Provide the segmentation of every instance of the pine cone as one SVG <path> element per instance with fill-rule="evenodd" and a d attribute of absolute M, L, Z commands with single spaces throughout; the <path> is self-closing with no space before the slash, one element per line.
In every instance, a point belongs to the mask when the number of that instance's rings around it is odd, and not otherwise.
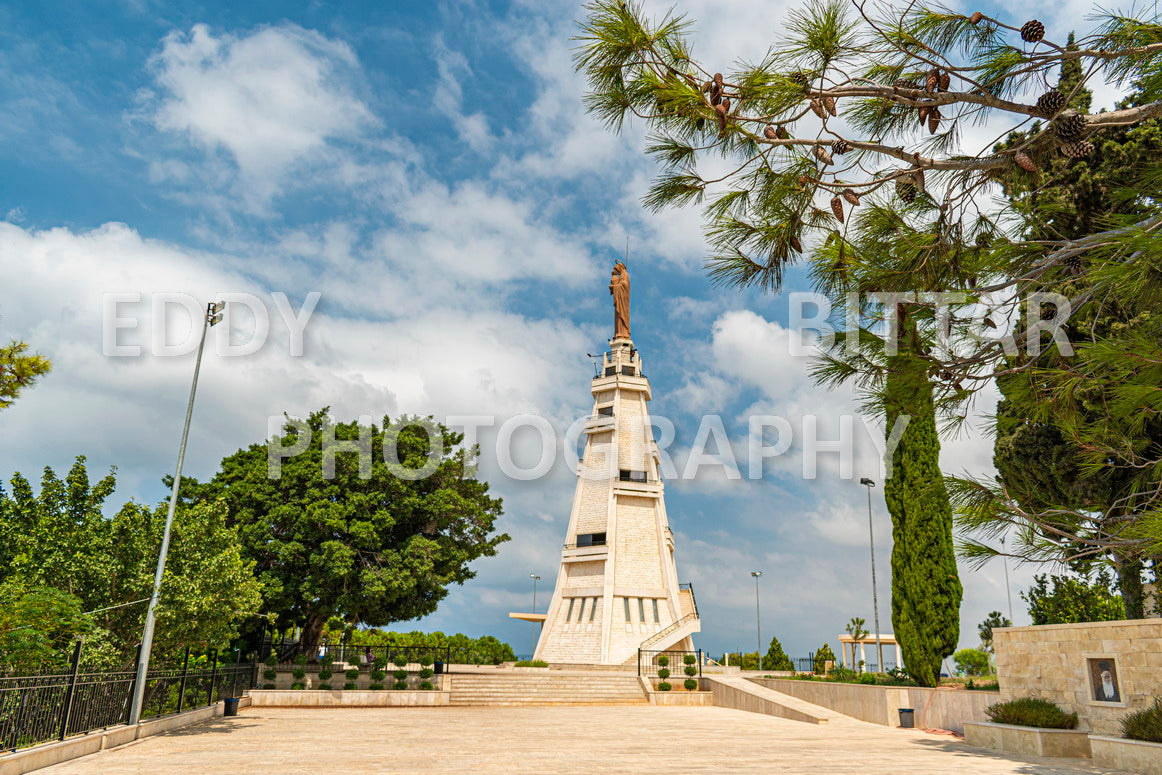
<path fill-rule="evenodd" d="M 1083 270 L 1083 266 L 1082 259 L 1076 255 L 1071 255 L 1064 260 L 1064 266 L 1069 273 L 1073 275 L 1080 275 Z"/>
<path fill-rule="evenodd" d="M 716 117 L 719 129 L 719 137 L 722 137 L 725 133 L 727 125 L 726 114 L 726 109 L 724 105 L 720 104 L 715 106 Z"/>
<path fill-rule="evenodd" d="M 925 85 L 925 89 L 930 93 L 935 91 L 939 83 L 939 71 L 935 68 L 926 73 Z"/>
<path fill-rule="evenodd" d="M 980 12 L 978 11 L 974 12 L 970 18 L 970 22 L 974 25 L 978 24 L 985 16 Z"/>
<path fill-rule="evenodd" d="M 927 124 L 930 134 L 935 134 L 938 129 L 941 118 L 939 107 L 933 107 L 929 112 Z"/>
<path fill-rule="evenodd" d="M 910 79 L 898 79 L 894 81 L 893 86 L 896 88 L 902 89 L 919 90 L 920 88 L 919 84 L 915 81 Z"/>
<path fill-rule="evenodd" d="M 843 155 L 851 149 L 850 143 L 843 139 L 839 139 L 832 142 L 831 147 L 832 152 L 837 155 Z"/>
<path fill-rule="evenodd" d="M 801 243 L 798 237 L 794 235 L 789 237 L 789 243 L 793 250 L 799 253 L 803 253 L 803 248 Z"/>
<path fill-rule="evenodd" d="M 713 82 L 721 88 L 724 84 L 724 79 L 723 74 L 719 72 L 714 74 L 713 78 Z"/>
<path fill-rule="evenodd" d="M 896 186 L 896 194 L 906 203 L 910 203 L 914 201 L 916 197 L 916 189 L 914 185 L 910 183 L 901 181 L 897 181 Z"/>
<path fill-rule="evenodd" d="M 1058 117 L 1053 123 L 1054 131 L 1057 137 L 1062 140 L 1068 142 L 1080 139 L 1086 127 L 1085 119 L 1079 114 L 1074 113 L 1067 115 Z"/>
<path fill-rule="evenodd" d="M 823 103 L 828 113 L 833 116 L 837 116 L 836 103 L 835 99 L 830 96 L 823 96 Z"/>
<path fill-rule="evenodd" d="M 911 176 L 917 188 L 921 191 L 926 191 L 926 187 L 925 174 L 923 168 L 917 168 L 912 171 Z"/>
<path fill-rule="evenodd" d="M 940 91 L 948 91 L 950 84 L 950 76 L 947 72 L 939 74 L 938 85 Z"/>
<path fill-rule="evenodd" d="M 986 233 L 982 232 L 976 237 L 975 241 L 976 247 L 984 249 L 990 247 L 992 242 L 990 236 Z"/>
<path fill-rule="evenodd" d="M 716 84 L 712 89 L 711 94 L 710 101 L 712 105 L 716 107 L 721 103 L 722 97 L 722 91 Z"/>
<path fill-rule="evenodd" d="M 823 162 L 824 165 L 829 165 L 833 164 L 833 158 L 829 152 L 820 146 L 815 146 L 813 150 L 818 159 Z"/>
<path fill-rule="evenodd" d="M 766 138 L 772 140 L 777 139 L 777 133 L 775 129 L 772 125 L 767 125 L 764 129 L 763 133 Z"/>
<path fill-rule="evenodd" d="M 706 81 L 701 88 L 702 93 L 708 93 L 711 91 L 713 84 L 711 81 Z"/>
<path fill-rule="evenodd" d="M 796 71 L 789 74 L 790 80 L 802 87 L 806 87 L 808 84 L 808 77 L 806 73 L 802 71 Z"/>
<path fill-rule="evenodd" d="M 1096 148 L 1092 142 L 1084 140 L 1072 141 L 1061 146 L 1061 152 L 1066 156 L 1070 158 L 1082 158 L 1091 155 Z"/>
<path fill-rule="evenodd" d="M 839 196 L 835 196 L 831 199 L 830 203 L 832 211 L 836 218 L 840 223 L 844 223 L 844 211 L 842 201 Z"/>
<path fill-rule="evenodd" d="M 846 188 L 841 193 L 844 199 L 852 205 L 860 205 L 860 197 L 850 188 Z"/>
<path fill-rule="evenodd" d="M 1063 109 L 1067 103 L 1067 98 L 1060 92 L 1055 89 L 1051 89 L 1039 97 L 1036 104 L 1038 109 L 1044 117 L 1051 118 Z"/>
<path fill-rule="evenodd" d="M 1020 33 L 1023 40 L 1027 42 L 1034 43 L 1042 40 L 1045 32 L 1045 27 L 1043 23 L 1035 19 L 1025 23 L 1021 28 Z"/>
<path fill-rule="evenodd" d="M 721 104 L 725 111 L 729 114 L 731 106 L 731 102 L 729 98 L 723 97 Z"/>
<path fill-rule="evenodd" d="M 920 123 L 921 127 L 925 126 L 927 122 L 928 116 L 931 110 L 931 106 L 926 105 L 922 105 L 919 109 L 919 113 Z"/>
<path fill-rule="evenodd" d="M 1015 162 L 1020 168 L 1028 172 L 1034 172 L 1038 171 L 1038 167 L 1029 155 L 1024 152 L 1017 152 L 1014 157 Z"/>
<path fill-rule="evenodd" d="M 818 117 L 822 119 L 826 117 L 826 112 L 820 100 L 816 98 L 812 98 L 810 101 L 810 108 Z"/>
<path fill-rule="evenodd" d="M 778 139 L 786 140 L 791 139 L 791 137 L 787 129 L 781 125 L 776 128 L 776 135 Z"/>

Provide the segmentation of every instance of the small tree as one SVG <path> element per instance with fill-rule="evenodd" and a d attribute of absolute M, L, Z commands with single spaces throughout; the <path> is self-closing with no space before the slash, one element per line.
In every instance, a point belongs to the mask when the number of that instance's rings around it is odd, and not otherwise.
<path fill-rule="evenodd" d="M 990 666 L 988 654 L 982 650 L 969 648 L 960 650 L 954 653 L 953 658 L 959 672 L 967 676 L 979 676 L 986 675 L 989 671 Z"/>
<path fill-rule="evenodd" d="M 786 653 L 777 637 L 772 637 L 769 646 L 768 651 L 763 657 L 761 669 L 765 670 L 784 671 L 792 671 L 795 669 L 792 661 Z"/>
<path fill-rule="evenodd" d="M 994 654 L 993 637 L 993 628 L 1004 628 L 1012 626 L 1012 622 L 998 611 L 994 611 L 989 613 L 988 617 L 978 625 L 978 631 L 981 641 L 981 649 L 989 654 Z"/>
<path fill-rule="evenodd" d="M 51 363 L 47 358 L 34 354 L 26 354 L 28 346 L 25 342 L 13 341 L 8 346 L 0 347 L 0 410 L 9 407 L 24 389 L 31 387 L 39 378 L 51 370 Z"/>
<path fill-rule="evenodd" d="M 1092 581 L 1085 577 L 1054 576 L 1038 575 L 1034 577 L 1034 585 L 1026 592 L 1020 594 L 1028 604 L 1033 625 L 1120 620 L 1126 617 L 1121 597 L 1111 591 L 1112 579 L 1103 568 Z"/>
<path fill-rule="evenodd" d="M 828 644 L 824 643 L 814 656 L 813 667 L 813 671 L 817 674 L 822 675 L 827 673 L 827 663 L 830 662 L 834 665 L 835 659 L 834 653 Z"/>

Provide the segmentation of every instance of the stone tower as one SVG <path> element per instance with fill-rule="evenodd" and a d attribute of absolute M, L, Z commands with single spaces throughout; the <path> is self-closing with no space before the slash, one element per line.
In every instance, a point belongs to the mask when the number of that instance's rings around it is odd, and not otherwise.
<path fill-rule="evenodd" d="M 545 614 L 510 614 L 514 618 L 544 622 L 533 658 L 555 663 L 615 665 L 634 662 L 639 648 L 651 650 L 693 650 L 691 635 L 701 630 L 692 585 L 678 583 L 674 555 L 674 537 L 668 525 L 656 443 L 649 423 L 648 404 L 652 392 L 640 356 L 628 336 L 612 339 L 597 376 L 592 379 L 593 411 L 584 428 L 586 439 L 553 596 Z"/>

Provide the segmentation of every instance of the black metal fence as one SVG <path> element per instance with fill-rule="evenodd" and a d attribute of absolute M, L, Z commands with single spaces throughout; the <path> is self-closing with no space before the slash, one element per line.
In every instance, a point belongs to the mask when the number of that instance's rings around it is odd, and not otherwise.
<path fill-rule="evenodd" d="M 0 750 L 12 750 L 127 723 L 136 677 L 135 670 L 83 673 L 78 670 L 80 652 L 78 648 L 74 655 L 72 672 L 62 674 L 9 677 L 0 678 Z M 252 663 L 219 665 L 216 654 L 211 654 L 205 667 L 190 667 L 188 651 L 182 667 L 150 670 L 146 678 L 142 718 L 153 718 L 213 704 L 224 697 L 240 697 L 252 688 L 256 670 Z"/>
<path fill-rule="evenodd" d="M 639 649 L 637 662 L 638 676 L 659 677 L 658 670 L 669 670 L 668 680 L 680 681 L 689 678 L 700 678 L 702 674 L 702 651 L 652 651 Z M 693 675 L 689 675 L 686 671 L 686 667 L 694 667 L 698 671 Z M 693 657 L 693 664 L 687 664 L 687 657 Z M 662 662 L 658 662 L 661 657 L 665 658 Z"/>
<path fill-rule="evenodd" d="M 428 646 L 358 646 L 346 644 L 329 644 L 323 643 L 316 653 L 306 655 L 308 664 L 320 663 L 325 658 L 329 658 L 331 663 L 341 662 L 354 665 L 368 665 L 378 661 L 390 666 L 398 659 L 407 664 L 423 664 L 432 665 L 438 662 L 445 666 L 452 661 L 453 651 L 450 647 Z M 280 665 L 292 664 L 298 652 L 297 643 L 280 643 L 265 652 L 275 651 Z"/>

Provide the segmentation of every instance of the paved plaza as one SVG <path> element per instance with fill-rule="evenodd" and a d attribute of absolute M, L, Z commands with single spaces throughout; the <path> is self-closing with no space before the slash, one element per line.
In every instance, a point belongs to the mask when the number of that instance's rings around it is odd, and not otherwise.
<path fill-rule="evenodd" d="M 1102 772 L 1084 760 L 1038 759 L 973 749 L 950 737 L 883 727 L 842 718 L 820 726 L 719 707 L 660 707 L 648 706 L 376 708 L 249 708 L 236 718 L 220 718 L 42 770 L 47 775 L 78 775 L 248 773 L 557 773 L 858 773 L 864 775 L 940 773 L 1059 775 Z"/>

